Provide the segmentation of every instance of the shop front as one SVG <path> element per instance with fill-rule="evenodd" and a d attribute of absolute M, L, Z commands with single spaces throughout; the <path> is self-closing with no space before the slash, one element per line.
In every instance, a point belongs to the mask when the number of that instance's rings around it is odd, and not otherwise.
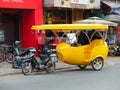
<path fill-rule="evenodd" d="M 61 8 L 63 9 L 53 8 L 44 8 L 43 11 L 44 9 L 43 15 L 44 13 L 44 19 L 43 20 L 45 24 L 61 24 L 72 23 L 72 9 L 65 9 Z"/>
<path fill-rule="evenodd" d="M 43 4 L 44 8 L 43 11 L 45 16 L 44 17 L 43 22 L 44 20 L 44 24 L 45 23 L 51 24 L 50 23 L 54 24 L 58 23 L 56 24 L 61 23 L 59 24 L 63 23 L 61 24 L 68 23 L 72 23 L 77 20 L 80 20 L 87 16 L 88 15 L 84 15 L 84 11 L 86 10 L 95 9 L 100 9 L 100 0 L 44 0 L 44 6 Z"/>
<path fill-rule="evenodd" d="M 22 42 L 22 47 L 37 47 L 37 39 L 38 35 L 37 32 L 34 32 L 34 34 L 31 30 L 31 26 L 34 25 L 38 25 L 43 23 L 42 20 L 42 0 L 28 0 L 30 1 L 24 0 L 1 0 L 0 3 L 0 44 L 4 43 L 7 44 L 14 44 L 12 43 L 16 40 L 21 40 Z"/>

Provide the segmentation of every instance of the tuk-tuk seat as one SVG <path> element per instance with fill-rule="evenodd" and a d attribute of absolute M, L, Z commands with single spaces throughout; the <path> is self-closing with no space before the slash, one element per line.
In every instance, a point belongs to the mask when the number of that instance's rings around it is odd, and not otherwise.
<path fill-rule="evenodd" d="M 56 37 L 54 41 L 55 42 L 48 44 L 51 46 L 57 46 L 60 42 L 60 38 Z"/>

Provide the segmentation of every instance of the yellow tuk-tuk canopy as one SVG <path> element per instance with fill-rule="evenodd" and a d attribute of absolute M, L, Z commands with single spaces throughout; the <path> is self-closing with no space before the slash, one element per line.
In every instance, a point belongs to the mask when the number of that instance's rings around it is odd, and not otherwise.
<path fill-rule="evenodd" d="M 32 28 L 30 29 L 35 30 L 39 30 L 37 31 L 42 30 L 48 30 L 57 31 L 61 30 L 65 31 L 74 30 L 94 30 L 92 29 L 104 31 L 108 29 L 108 25 L 98 24 L 46 24 L 44 25 L 38 25 L 32 26 Z"/>

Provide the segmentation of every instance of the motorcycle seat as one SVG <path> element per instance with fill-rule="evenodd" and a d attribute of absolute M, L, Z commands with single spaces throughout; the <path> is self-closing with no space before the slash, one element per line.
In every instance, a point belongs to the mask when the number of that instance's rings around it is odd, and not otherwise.
<path fill-rule="evenodd" d="M 48 55 L 46 54 L 40 54 L 39 56 L 41 60 L 44 60 L 48 58 Z"/>

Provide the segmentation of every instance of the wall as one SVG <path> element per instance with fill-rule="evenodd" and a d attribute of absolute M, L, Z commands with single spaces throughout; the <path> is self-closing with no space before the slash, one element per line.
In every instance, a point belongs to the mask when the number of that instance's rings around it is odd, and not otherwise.
<path fill-rule="evenodd" d="M 38 35 L 37 32 L 32 33 L 31 27 L 34 25 L 38 25 L 42 24 L 42 9 L 38 9 L 36 10 L 25 10 L 22 12 L 22 16 L 21 31 L 21 36 L 20 34 L 21 38 L 20 36 L 22 43 L 23 41 L 22 46 L 25 47 L 37 47 L 37 39 Z"/>
<path fill-rule="evenodd" d="M 32 9 L 41 8 L 42 3 L 41 5 L 42 1 L 42 0 L 0 0 L 0 8 L 15 8 L 28 9 Z"/>
<path fill-rule="evenodd" d="M 20 39 L 22 42 L 22 46 L 25 47 L 37 47 L 37 43 L 36 40 L 38 36 L 36 31 L 33 35 L 31 29 L 32 24 L 33 25 L 37 25 L 42 24 L 42 0 L 0 0 L 0 12 L 7 13 L 15 14 L 16 12 L 18 15 L 18 12 L 21 17 L 20 18 L 21 23 L 20 24 Z"/>
<path fill-rule="evenodd" d="M 72 17 L 72 21 L 80 20 L 83 19 L 83 11 L 79 9 L 73 9 L 72 13 L 73 13 Z"/>

